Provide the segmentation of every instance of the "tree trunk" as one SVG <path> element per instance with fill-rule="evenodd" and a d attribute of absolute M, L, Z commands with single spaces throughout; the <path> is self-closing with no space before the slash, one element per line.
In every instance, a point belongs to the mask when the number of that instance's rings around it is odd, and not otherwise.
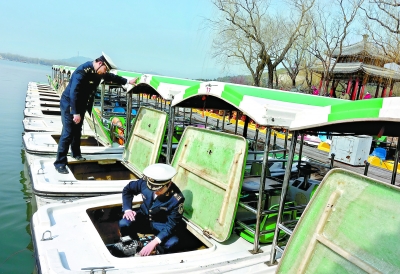
<path fill-rule="evenodd" d="M 267 87 L 269 88 L 273 88 L 273 71 L 274 69 L 271 63 L 269 61 L 267 65 L 268 71 L 268 80 Z"/>

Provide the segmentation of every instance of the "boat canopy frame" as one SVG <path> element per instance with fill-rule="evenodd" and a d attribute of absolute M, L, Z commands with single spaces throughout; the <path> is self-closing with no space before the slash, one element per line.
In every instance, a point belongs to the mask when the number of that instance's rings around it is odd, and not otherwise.
<path fill-rule="evenodd" d="M 172 107 L 211 108 L 240 111 L 255 121 L 258 125 L 267 127 L 263 162 L 260 182 L 265 182 L 271 132 L 273 127 L 279 127 L 284 128 L 292 132 L 292 140 L 289 151 L 279 204 L 277 224 L 271 249 L 270 260 L 266 263 L 270 265 L 276 264 L 276 251 L 283 252 L 283 249 L 278 246 L 278 237 L 281 230 L 291 235 L 291 231 L 282 224 L 283 215 L 286 195 L 289 185 L 291 167 L 293 163 L 297 141 L 299 134 L 303 139 L 305 133 L 316 134 L 321 131 L 355 135 L 360 134 L 375 135 L 382 134 L 400 137 L 400 127 L 396 127 L 400 121 L 400 113 L 396 109 L 400 102 L 400 98 L 383 98 L 359 101 L 345 101 L 332 98 L 260 88 L 228 84 L 216 82 L 206 82 L 191 87 L 176 96 L 172 102 Z M 257 218 L 256 228 L 252 253 L 259 253 L 259 222 L 261 218 Z M 262 216 L 262 194 L 264 190 L 264 184 L 260 184 L 259 195 L 260 199 L 258 203 L 256 213 L 257 217 Z M 400 145 L 398 141 L 396 152 L 396 160 L 392 175 L 392 185 L 396 177 L 397 163 Z M 247 102 L 243 99 L 247 96 L 251 96 Z M 301 151 L 303 143 L 299 145 Z"/>

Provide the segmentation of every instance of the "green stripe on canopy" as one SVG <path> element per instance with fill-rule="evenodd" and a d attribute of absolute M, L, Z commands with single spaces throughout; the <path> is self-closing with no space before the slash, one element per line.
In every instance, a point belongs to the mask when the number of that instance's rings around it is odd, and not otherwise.
<path fill-rule="evenodd" d="M 152 75 L 151 81 L 150 84 L 153 88 L 157 89 L 159 87 L 160 83 L 171 84 L 183 86 L 188 86 L 188 87 L 196 85 L 200 83 L 200 81 L 184 79 L 167 77 L 159 76 Z"/>
<path fill-rule="evenodd" d="M 173 99 L 172 106 L 212 109 L 231 110 L 237 110 L 242 112 L 249 117 L 256 123 L 260 125 L 267 125 L 281 127 L 288 127 L 296 114 L 305 110 L 310 109 L 320 108 L 328 106 L 342 104 L 343 100 L 332 98 L 271 89 L 215 82 L 205 82 L 191 87 L 185 90 L 183 94 L 179 94 Z"/>
<path fill-rule="evenodd" d="M 400 97 L 391 97 L 389 98 L 380 98 L 355 101 L 346 101 L 339 105 L 328 106 L 324 108 L 311 110 L 298 113 L 290 125 L 289 130 L 305 130 L 309 132 L 317 132 L 322 131 L 329 132 L 374 135 L 382 134 L 389 136 L 400 136 L 400 112 L 398 107 L 400 104 Z"/>
<path fill-rule="evenodd" d="M 328 117 L 328 122 L 333 122 L 341 120 L 345 120 L 367 118 L 378 118 L 381 109 L 383 105 L 383 98 L 379 98 L 375 99 L 354 101 L 345 102 L 339 105 L 333 105 L 331 108 L 331 113 Z"/>
<path fill-rule="evenodd" d="M 136 77 L 140 77 L 143 75 L 140 73 L 126 71 L 118 70 L 116 71 L 116 75 L 123 77 L 130 77 L 134 78 Z"/>
<path fill-rule="evenodd" d="M 224 92 L 222 95 L 223 98 L 229 99 L 233 104 L 238 105 L 238 102 L 242 101 L 244 95 L 273 100 L 298 104 L 317 106 L 323 106 L 339 104 L 344 102 L 341 100 L 337 100 L 333 98 L 321 96 L 310 96 L 305 94 L 264 88 L 258 88 L 246 86 L 233 85 L 225 85 Z M 234 96 L 233 93 L 237 93 Z"/>

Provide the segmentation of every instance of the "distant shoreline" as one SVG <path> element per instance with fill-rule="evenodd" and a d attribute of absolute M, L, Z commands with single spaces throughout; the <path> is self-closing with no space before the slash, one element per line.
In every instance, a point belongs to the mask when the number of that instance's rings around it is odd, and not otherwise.
<path fill-rule="evenodd" d="M 76 60 L 76 62 L 69 62 L 65 60 L 56 60 L 39 58 L 35 58 L 23 56 L 15 54 L 5 53 L 0 53 L 0 60 L 5 60 L 23 63 L 37 64 L 39 65 L 52 66 L 56 64 L 58 65 L 73 66 L 77 66 L 84 62 Z M 86 59 L 88 58 L 82 57 Z"/>

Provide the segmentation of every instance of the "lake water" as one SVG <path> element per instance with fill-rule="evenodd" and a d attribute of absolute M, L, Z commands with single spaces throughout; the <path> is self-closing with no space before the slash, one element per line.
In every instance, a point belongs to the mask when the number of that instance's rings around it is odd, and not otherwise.
<path fill-rule="evenodd" d="M 30 219 L 35 210 L 32 206 L 31 202 L 32 194 L 29 177 L 24 162 L 24 152 L 22 142 L 23 125 L 22 127 L 23 113 L 28 82 L 47 82 L 47 75 L 51 75 L 51 67 L 39 65 L 0 60 L 0 91 L 2 104 L 0 108 L 0 126 L 2 129 L 0 135 L 0 184 L 0 273 L 32 273 L 34 268 L 33 247 L 30 232 Z"/>

